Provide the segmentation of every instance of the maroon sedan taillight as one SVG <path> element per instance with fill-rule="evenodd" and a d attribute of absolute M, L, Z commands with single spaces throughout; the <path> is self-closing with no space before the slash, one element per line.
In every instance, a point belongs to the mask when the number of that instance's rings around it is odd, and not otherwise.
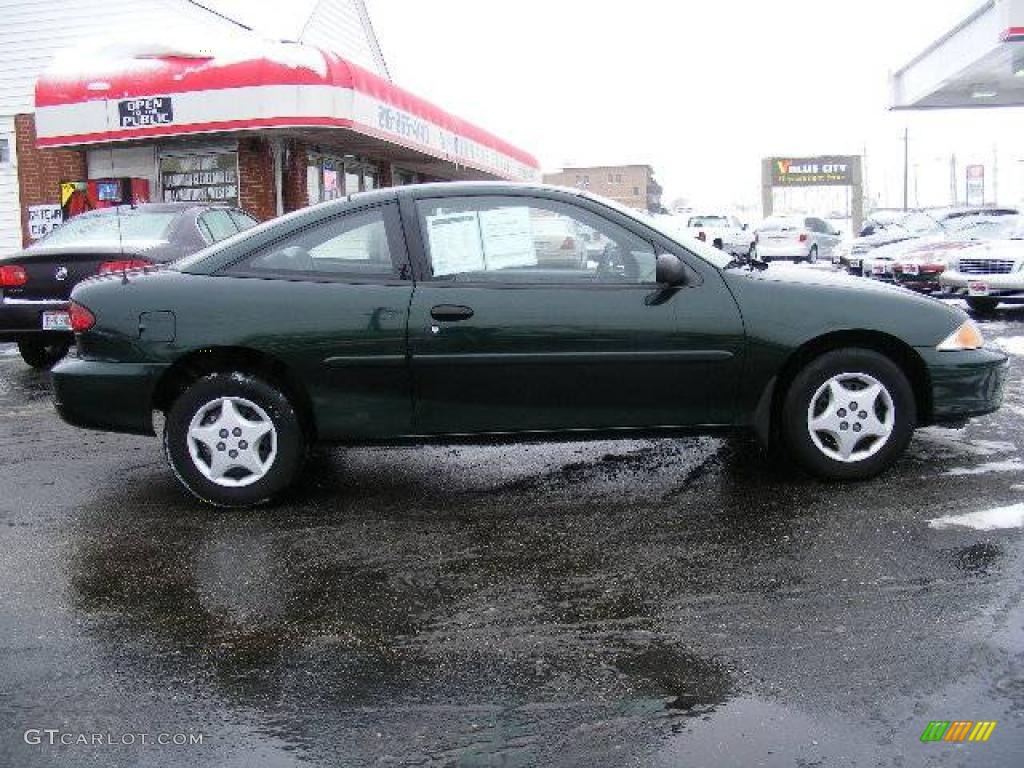
<path fill-rule="evenodd" d="M 24 268 L 20 265 L 4 265 L 0 267 L 0 287 L 17 287 L 24 286 L 27 282 L 27 274 Z"/>

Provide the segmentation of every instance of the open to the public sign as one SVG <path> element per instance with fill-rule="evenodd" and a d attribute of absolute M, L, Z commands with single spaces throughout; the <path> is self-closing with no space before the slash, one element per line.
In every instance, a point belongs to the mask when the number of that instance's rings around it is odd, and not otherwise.
<path fill-rule="evenodd" d="M 45 311 L 42 315 L 42 329 L 49 331 L 72 331 L 71 321 L 69 312 L 65 311 Z"/>
<path fill-rule="evenodd" d="M 989 295 L 989 287 L 987 283 L 976 281 L 970 281 L 968 284 L 968 294 L 971 296 L 985 296 Z"/>
<path fill-rule="evenodd" d="M 123 100 L 118 103 L 119 119 L 121 128 L 144 128 L 170 124 L 173 120 L 173 106 L 171 98 L 166 96 L 159 97 L 135 98 Z"/>

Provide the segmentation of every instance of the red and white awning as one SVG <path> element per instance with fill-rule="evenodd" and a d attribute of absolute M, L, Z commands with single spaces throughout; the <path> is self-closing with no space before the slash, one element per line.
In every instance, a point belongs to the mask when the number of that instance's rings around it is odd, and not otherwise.
<path fill-rule="evenodd" d="M 539 178 L 539 164 L 532 155 L 404 90 L 386 80 L 335 55 L 302 45 L 265 43 L 256 55 L 180 54 L 170 49 L 146 55 L 135 52 L 107 55 L 96 61 L 61 58 L 36 82 L 36 143 L 41 147 L 75 146 L 153 138 L 264 129 L 343 128 L 505 179 L 532 180 Z"/>

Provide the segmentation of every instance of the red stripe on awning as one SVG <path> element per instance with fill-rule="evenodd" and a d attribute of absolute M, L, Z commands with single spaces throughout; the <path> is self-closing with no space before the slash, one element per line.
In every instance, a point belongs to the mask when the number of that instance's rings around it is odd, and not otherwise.
<path fill-rule="evenodd" d="M 90 62 L 84 60 L 81 72 L 48 71 L 36 82 L 35 103 L 37 108 L 60 107 L 99 101 L 210 92 L 212 98 L 218 98 L 216 91 L 257 86 L 330 86 L 357 91 L 519 162 L 532 169 L 540 169 L 534 156 L 470 122 L 456 116 L 375 74 L 336 55 L 307 47 L 295 46 L 296 60 L 283 62 L 268 57 L 218 64 L 215 59 L 168 56 L 126 59 L 122 68 L 105 71 L 101 68 L 89 74 Z M 269 118 L 220 121 L 217 129 L 193 124 L 136 129 L 114 129 L 106 139 L 101 134 L 89 133 L 70 136 L 39 136 L 39 146 L 69 145 L 94 135 L 92 142 L 216 130 L 242 130 L 251 128 L 291 126 L 296 118 L 274 116 Z M 321 115 L 299 119 L 298 125 L 325 125 L 352 126 L 347 116 Z M 322 61 L 324 66 L 313 68 Z"/>

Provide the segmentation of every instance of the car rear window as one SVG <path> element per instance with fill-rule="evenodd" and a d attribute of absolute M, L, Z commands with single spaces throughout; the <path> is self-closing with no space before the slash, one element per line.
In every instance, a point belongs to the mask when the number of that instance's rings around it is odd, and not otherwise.
<path fill-rule="evenodd" d="M 802 220 L 793 218 L 769 218 L 764 220 L 758 228 L 759 231 L 776 231 L 798 229 L 803 228 L 804 224 Z"/>
<path fill-rule="evenodd" d="M 706 227 L 710 228 L 719 227 L 728 227 L 728 221 L 726 217 L 722 216 L 698 216 L 689 218 L 688 227 Z"/>
<path fill-rule="evenodd" d="M 165 240 L 173 220 L 180 214 L 176 212 L 133 212 L 129 213 L 97 215 L 84 215 L 70 219 L 37 243 L 37 245 L 72 245 L 129 240 L 149 240 L 156 241 Z"/>

